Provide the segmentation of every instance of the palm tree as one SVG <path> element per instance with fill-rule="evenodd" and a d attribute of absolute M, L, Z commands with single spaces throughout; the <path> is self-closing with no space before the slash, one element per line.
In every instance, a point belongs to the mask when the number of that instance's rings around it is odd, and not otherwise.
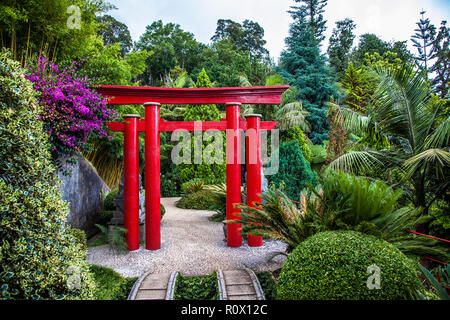
<path fill-rule="evenodd" d="M 305 132 L 310 132 L 310 126 L 306 118 L 308 116 L 308 112 L 303 107 L 302 103 L 296 99 L 298 88 L 292 86 L 283 93 L 281 104 L 278 106 L 274 106 L 275 118 L 279 123 L 278 127 L 282 130 L 285 130 L 291 127 L 296 126 L 300 127 Z M 280 74 L 274 74 L 267 77 L 264 85 L 268 86 L 285 85 L 285 80 Z M 252 86 L 245 74 L 238 76 L 239 80 L 239 85 L 242 87 L 248 87 Z M 255 109 L 252 105 L 242 105 L 241 112 L 243 115 L 253 113 Z M 263 108 L 267 109 L 268 105 Z"/>
<path fill-rule="evenodd" d="M 362 144 L 331 162 L 329 168 L 342 170 L 350 172 L 359 172 L 370 169 L 381 167 L 385 170 L 395 170 L 401 173 L 403 177 L 402 183 L 406 183 L 408 196 L 416 208 L 421 208 L 425 215 L 434 201 L 445 194 L 449 186 L 448 173 L 448 166 L 450 162 L 449 144 L 450 134 L 450 119 L 445 110 L 445 103 L 432 95 L 429 85 L 423 75 L 415 71 L 409 66 L 405 65 L 400 68 L 392 69 L 384 67 L 379 67 L 373 70 L 380 82 L 372 98 L 372 107 L 367 109 L 366 115 L 362 115 L 348 108 L 340 108 L 343 121 L 348 132 L 360 137 L 365 136 L 370 136 L 372 141 L 389 140 L 390 147 L 375 151 L 373 143 L 366 143 L 365 148 L 361 148 Z"/>

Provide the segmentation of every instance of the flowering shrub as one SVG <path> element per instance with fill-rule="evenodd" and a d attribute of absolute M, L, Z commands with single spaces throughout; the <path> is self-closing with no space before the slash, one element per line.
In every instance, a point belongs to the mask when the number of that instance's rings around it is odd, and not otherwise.
<path fill-rule="evenodd" d="M 38 101 L 42 108 L 40 118 L 44 124 L 44 129 L 49 135 L 53 156 L 56 158 L 60 156 L 73 156 L 76 151 L 86 148 L 88 136 L 92 133 L 97 134 L 101 137 L 107 137 L 106 122 L 117 118 L 117 113 L 113 110 L 108 108 L 105 99 L 98 93 L 90 88 L 87 77 L 83 78 L 77 75 L 77 69 L 80 64 L 74 61 L 70 66 L 62 69 L 44 57 L 40 57 L 25 77 L 33 83 L 34 89 L 37 93 Z"/>

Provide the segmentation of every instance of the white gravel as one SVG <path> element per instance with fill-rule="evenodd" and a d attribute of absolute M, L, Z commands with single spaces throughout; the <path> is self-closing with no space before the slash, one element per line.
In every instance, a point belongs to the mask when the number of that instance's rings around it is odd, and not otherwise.
<path fill-rule="evenodd" d="M 207 219 L 215 212 L 207 211 L 182 209 L 175 207 L 175 202 L 180 198 L 162 198 L 161 201 L 167 210 L 161 225 L 162 248 L 155 251 L 148 251 L 142 244 L 139 250 L 123 254 L 116 254 L 107 245 L 88 248 L 87 260 L 89 263 L 109 267 L 126 277 L 137 277 L 149 271 L 153 273 L 169 273 L 173 271 L 178 271 L 185 275 L 200 275 L 209 274 L 218 269 L 227 270 L 248 267 L 258 271 L 279 269 L 285 261 L 285 256 L 278 256 L 269 262 L 267 258 L 271 253 L 285 251 L 286 246 L 282 241 L 264 240 L 263 247 L 249 247 L 243 240 L 243 246 L 238 248 L 228 248 L 224 239 L 222 223 L 212 222 Z"/>

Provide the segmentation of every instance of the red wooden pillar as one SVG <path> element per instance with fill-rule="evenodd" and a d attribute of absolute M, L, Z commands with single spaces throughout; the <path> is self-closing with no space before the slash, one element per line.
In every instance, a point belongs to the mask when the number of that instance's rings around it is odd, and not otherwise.
<path fill-rule="evenodd" d="M 258 114 L 245 115 L 247 122 L 246 149 L 247 186 L 247 205 L 254 207 L 253 202 L 261 203 L 261 146 L 260 125 L 262 116 Z M 249 234 L 248 237 L 248 245 L 250 246 L 257 247 L 262 246 L 263 241 L 261 236 L 256 236 Z"/>
<path fill-rule="evenodd" d="M 137 123 L 140 116 L 132 114 L 124 116 L 125 123 L 124 136 L 124 226 L 127 230 L 126 237 L 128 248 L 131 251 L 139 249 L 139 155 Z"/>
<path fill-rule="evenodd" d="M 160 125 L 160 104 L 153 102 L 144 103 L 145 109 L 145 195 L 145 205 L 146 211 L 145 224 L 146 246 L 146 250 L 156 250 L 161 248 L 161 241 L 160 222 L 161 218 L 160 207 Z"/>
<path fill-rule="evenodd" d="M 234 220 L 241 218 L 234 214 L 240 213 L 240 210 L 233 207 L 233 203 L 241 203 L 241 172 L 240 165 L 241 161 L 240 146 L 240 128 L 239 124 L 240 116 L 240 103 L 226 103 L 227 140 L 226 147 L 227 156 L 226 173 L 227 200 L 226 205 L 226 216 L 227 220 Z M 241 224 L 227 224 L 227 245 L 230 247 L 240 247 L 242 244 L 241 229 Z"/>

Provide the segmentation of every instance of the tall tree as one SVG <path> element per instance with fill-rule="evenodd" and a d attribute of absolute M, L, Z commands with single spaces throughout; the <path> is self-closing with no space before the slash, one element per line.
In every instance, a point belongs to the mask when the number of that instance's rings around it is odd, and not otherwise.
<path fill-rule="evenodd" d="M 294 20 L 290 27 L 289 33 L 289 37 L 285 39 L 287 49 L 281 53 L 280 66 L 279 71 L 289 84 L 295 86 L 300 89 L 297 94 L 297 99 L 301 100 L 303 105 L 309 113 L 308 118 L 311 130 L 309 136 L 312 142 L 316 144 L 320 144 L 327 138 L 328 126 L 326 118 L 326 107 L 325 102 L 329 101 L 331 96 L 337 96 L 337 92 L 334 84 L 334 79 L 331 75 L 330 69 L 327 67 L 325 57 L 321 55 L 319 46 L 321 37 L 319 30 L 315 24 L 324 20 L 320 17 L 325 2 L 321 1 L 309 1 L 308 3 L 317 5 L 312 7 L 305 5 L 298 7 L 291 7 L 297 11 L 290 11 Z"/>
<path fill-rule="evenodd" d="M 292 16 L 295 20 L 299 20 L 303 19 L 307 20 L 311 30 L 313 37 L 318 43 L 322 42 L 325 38 L 324 33 L 326 30 L 326 19 L 325 21 L 322 14 L 323 12 L 328 0 L 295 0 L 295 2 L 300 3 L 300 6 L 291 6 L 292 10 L 288 11 Z"/>
<path fill-rule="evenodd" d="M 446 21 L 442 21 L 441 26 L 437 35 L 433 43 L 433 54 L 431 58 L 436 60 L 433 65 L 429 71 L 435 73 L 435 77 L 432 81 L 432 85 L 435 91 L 442 99 L 446 98 L 449 89 L 450 81 L 450 49 L 449 45 L 450 39 L 450 31 L 446 24 Z"/>
<path fill-rule="evenodd" d="M 359 67 L 364 64 L 364 60 L 366 56 L 366 53 L 370 55 L 378 52 L 382 56 L 385 52 L 389 51 L 389 44 L 378 37 L 374 34 L 362 34 L 360 38 L 358 45 L 353 51 L 351 55 L 351 60 L 354 65 Z"/>
<path fill-rule="evenodd" d="M 354 41 L 355 36 L 352 31 L 356 28 L 356 25 L 352 19 L 347 18 L 347 19 L 340 21 L 336 21 L 336 26 L 330 39 L 330 43 L 327 51 L 329 56 L 330 64 L 339 75 L 341 76 L 347 67 L 349 60 L 349 53 Z"/>
<path fill-rule="evenodd" d="M 421 19 L 416 23 L 418 27 L 415 31 L 416 32 L 411 38 L 413 45 L 417 48 L 418 54 L 416 57 L 416 63 L 422 72 L 424 72 L 426 78 L 428 79 L 429 67 L 429 61 L 433 55 L 433 44 L 434 38 L 436 33 L 435 26 L 431 24 L 429 19 L 424 17 L 426 11 L 421 11 Z"/>
<path fill-rule="evenodd" d="M 213 43 L 202 51 L 199 58 L 200 61 L 190 74 L 197 76 L 204 67 L 216 87 L 230 87 L 239 86 L 239 75 L 245 74 L 248 80 L 255 85 L 264 85 L 266 75 L 270 73 L 269 65 L 258 59 L 250 55 L 249 51 L 245 50 L 238 50 L 230 39 L 224 39 Z"/>
<path fill-rule="evenodd" d="M 143 84 L 150 85 L 148 84 L 163 83 L 164 76 L 169 74 L 171 69 L 178 65 L 189 73 L 199 64 L 199 55 L 204 46 L 196 41 L 193 34 L 182 30 L 178 24 L 170 23 L 164 24 L 160 19 L 147 26 L 145 31 L 136 45 L 137 49 L 142 50 L 153 51 L 154 53 L 150 59 L 147 59 L 147 69 L 144 73 L 141 80 Z"/>
<path fill-rule="evenodd" d="M 225 39 L 229 39 L 236 47 L 237 49 L 244 50 L 248 50 L 253 57 L 257 57 L 259 59 L 264 58 L 268 56 L 268 50 L 263 46 L 267 43 L 264 39 L 264 29 L 256 22 L 249 20 L 245 20 L 242 25 L 229 19 L 225 20 L 220 18 L 217 23 L 216 31 L 211 40 L 215 42 Z"/>
<path fill-rule="evenodd" d="M 133 45 L 131 36 L 128 27 L 123 23 L 117 20 L 113 17 L 109 15 L 104 15 L 96 18 L 100 25 L 98 34 L 102 36 L 105 45 L 111 45 L 116 43 L 120 43 L 122 57 L 129 53 Z"/>

